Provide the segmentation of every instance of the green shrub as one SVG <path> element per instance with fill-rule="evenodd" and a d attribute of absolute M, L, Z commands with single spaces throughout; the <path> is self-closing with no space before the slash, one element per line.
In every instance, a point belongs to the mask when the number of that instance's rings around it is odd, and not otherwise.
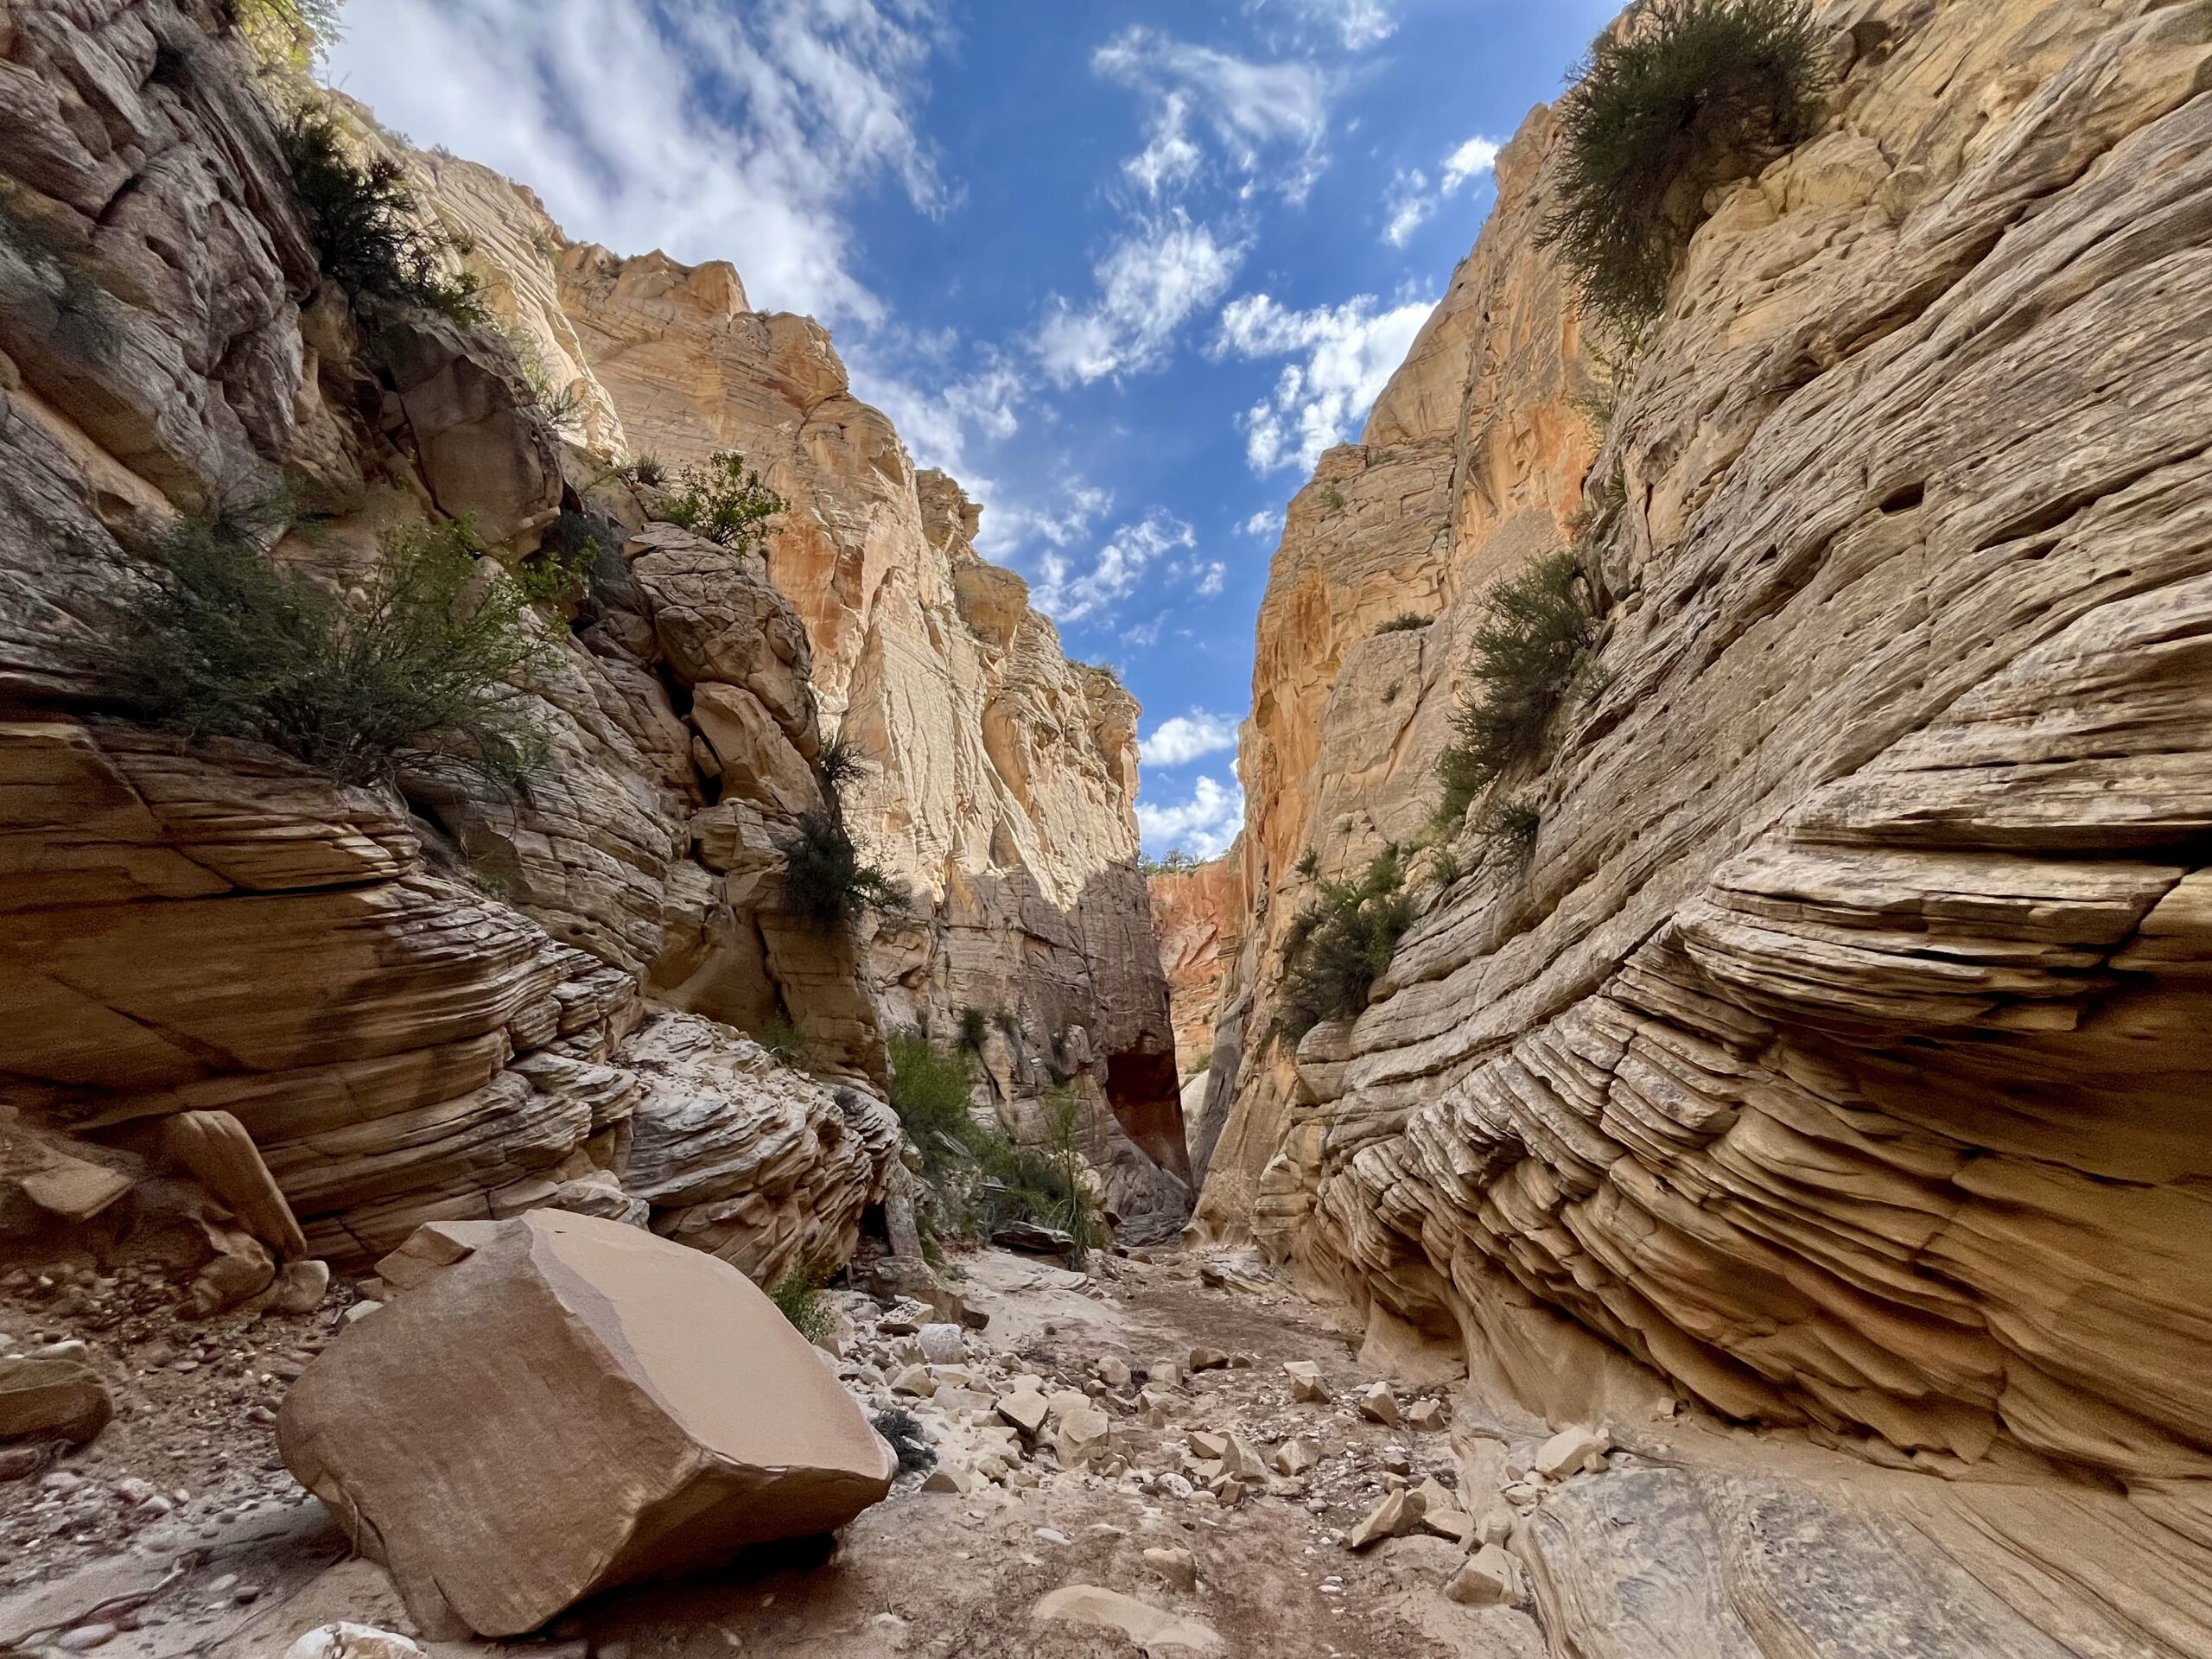
<path fill-rule="evenodd" d="M 357 603 L 264 554 L 256 537 L 270 527 L 250 514 L 181 522 L 160 544 L 156 580 L 130 611 L 111 677 L 118 699 L 143 723 L 192 735 L 242 738 L 267 743 L 344 782 L 388 782 L 404 755 L 419 763 L 454 765 L 512 788 L 544 760 L 544 741 L 531 717 L 529 695 L 513 683 L 540 660 L 543 648 L 525 626 L 527 604 L 514 582 L 485 579 L 478 545 L 464 524 L 388 531 Z"/>
<path fill-rule="evenodd" d="M 663 464 L 657 455 L 649 453 L 644 455 L 632 458 L 617 467 L 617 474 L 629 482 L 643 487 L 659 488 L 665 481 L 666 474 Z"/>
<path fill-rule="evenodd" d="M 1148 878 L 1159 874 L 1182 873 L 1197 868 L 1199 861 L 1180 848 L 1173 849 L 1163 857 L 1154 857 L 1141 852 L 1138 860 L 1139 871 Z"/>
<path fill-rule="evenodd" d="M 1341 489 L 1334 481 L 1321 485 L 1316 494 L 1316 500 L 1325 513 L 1332 514 L 1343 511 L 1347 504 L 1347 499 Z"/>
<path fill-rule="evenodd" d="M 1533 852 L 1541 822 L 1541 808 L 1533 794 L 1524 794 L 1487 802 L 1471 826 L 1479 855 L 1478 868 L 1486 874 L 1503 875 L 1524 867 Z"/>
<path fill-rule="evenodd" d="M 785 911 L 819 933 L 833 931 L 869 908 L 888 915 L 904 914 L 909 906 L 905 890 L 880 868 L 862 858 L 838 814 L 817 808 L 804 813 L 779 845 L 786 861 L 782 904 Z"/>
<path fill-rule="evenodd" d="M 1387 850 L 1372 861 L 1359 880 L 1325 880 L 1314 901 L 1294 919 L 1285 947 L 1281 1029 L 1294 1041 L 1322 1020 L 1352 1017 L 1365 1008 L 1374 982 L 1387 968 L 1397 942 L 1413 918 L 1413 899 L 1404 890 L 1404 865 L 1395 850 Z"/>
<path fill-rule="evenodd" d="M 939 1048 L 916 1030 L 892 1034 L 887 1044 L 893 1072 L 888 1100 L 906 1134 L 921 1152 L 926 1168 L 939 1170 L 972 1132 L 969 1065 L 963 1057 Z"/>
<path fill-rule="evenodd" d="M 1309 847 L 1301 853 L 1294 868 L 1298 875 L 1305 879 L 1313 879 L 1318 873 L 1319 861 L 1317 849 Z"/>
<path fill-rule="evenodd" d="M 810 1342 L 817 1342 L 828 1334 L 833 1322 L 833 1312 L 822 1294 L 827 1280 L 818 1268 L 809 1267 L 800 1268 L 768 1290 L 770 1298 L 789 1323 Z"/>
<path fill-rule="evenodd" d="M 958 1018 L 959 1026 L 958 1046 L 963 1050 L 981 1055 L 986 1039 L 988 1029 L 988 1014 L 981 1008 L 967 1005 L 959 1010 Z"/>
<path fill-rule="evenodd" d="M 446 269 L 457 247 L 450 238 L 421 223 L 417 203 L 398 162 L 379 156 L 363 167 L 349 157 L 339 125 L 329 115 L 308 110 L 297 116 L 284 131 L 283 146 L 297 195 L 320 254 L 321 270 L 351 295 L 437 311 L 462 322 L 482 325 L 489 321 L 480 280 L 470 272 Z"/>
<path fill-rule="evenodd" d="M 269 68 L 302 74 L 323 61 L 330 44 L 338 38 L 344 0 L 231 0 L 230 18 L 258 60 Z"/>
<path fill-rule="evenodd" d="M 1563 138 L 1562 207 L 1544 229 L 1579 280 L 1592 312 L 1630 344 L 1662 314 L 1675 267 L 1703 217 L 1703 196 L 1714 186 L 1750 175 L 1773 155 L 1804 141 L 1817 126 L 1825 88 L 1818 32 L 1805 0 L 1641 0 L 1626 18 L 1594 41 L 1559 111 Z"/>
<path fill-rule="evenodd" d="M 1432 625 L 1433 619 L 1410 613 L 1405 613 L 1380 625 L 1374 632 L 1376 636 L 1394 632 L 1423 630 Z"/>
<path fill-rule="evenodd" d="M 1193 1078 L 1206 1073 L 1211 1070 L 1211 1056 L 1208 1053 L 1200 1057 L 1191 1070 L 1190 1077 Z"/>
<path fill-rule="evenodd" d="M 542 537 L 538 550 L 518 568 L 514 576 L 525 599 L 533 604 L 545 603 L 564 611 L 573 607 L 584 595 L 603 550 L 601 536 L 614 532 L 582 512 L 563 512 Z"/>
<path fill-rule="evenodd" d="M 1435 817 L 1440 830 L 1455 835 L 1472 800 L 1508 769 L 1541 755 L 1552 717 L 1579 683 L 1587 683 L 1597 626 L 1578 589 L 1581 569 L 1574 554 L 1562 552 L 1539 559 L 1490 592 L 1474 638 L 1473 685 L 1463 693 L 1453 715 L 1454 739 L 1439 760 L 1439 776 L 1445 790 Z"/>
<path fill-rule="evenodd" d="M 741 453 L 716 450 L 706 462 L 684 467 L 673 489 L 659 505 L 660 517 L 720 545 L 742 550 L 758 548 L 766 538 L 766 520 L 788 511 L 788 503 L 768 486 L 759 473 L 747 467 Z"/>
<path fill-rule="evenodd" d="M 804 1034 L 788 1017 L 779 1014 L 767 1020 L 754 1038 L 777 1063 L 791 1070 L 803 1067 L 810 1052 L 810 1045 Z"/>

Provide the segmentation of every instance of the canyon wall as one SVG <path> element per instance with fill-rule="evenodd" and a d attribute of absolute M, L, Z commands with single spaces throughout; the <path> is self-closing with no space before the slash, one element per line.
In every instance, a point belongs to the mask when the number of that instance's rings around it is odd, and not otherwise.
<path fill-rule="evenodd" d="M 623 262 L 561 242 L 531 197 L 484 170 L 437 158 L 436 208 L 465 231 L 499 328 L 347 296 L 323 279 L 255 68 L 215 4 L 103 3 L 10 16 L 0 48 L 0 1228 L 11 1249 L 97 1236 L 169 1200 L 168 1129 L 183 1111 L 228 1112 L 255 1145 L 319 1255 L 365 1262 L 429 1218 L 508 1214 L 543 1203 L 620 1217 L 716 1250 L 766 1281 L 847 1255 L 897 1150 L 897 1125 L 882 1100 L 886 1025 L 999 995 L 1039 1037 L 998 1069 L 1069 1077 L 1097 1100 L 1092 1141 L 1130 1217 L 1172 1228 L 1186 1189 L 1122 1132 L 1109 1103 L 1177 1160 L 1180 1124 L 1146 1065 L 1172 1044 L 1134 845 L 1134 703 L 1059 655 L 1049 626 L 1014 598 L 1001 644 L 925 654 L 915 642 L 967 630 L 956 570 L 1007 609 L 951 487 L 917 480 L 887 422 L 849 399 L 825 335 L 801 319 L 753 316 L 727 266 L 677 275 L 728 334 L 766 345 L 752 385 L 774 404 L 747 436 L 795 506 L 768 556 L 719 548 L 671 525 L 610 464 L 654 412 L 639 381 L 591 365 L 611 311 L 570 300 Z M 557 543 L 594 550 L 580 594 L 532 608 L 542 649 L 524 686 L 550 762 L 511 795 L 413 757 L 391 787 L 343 787 L 258 746 L 158 735 L 122 721 L 111 690 L 119 607 L 145 587 L 171 524 L 283 493 L 315 509 L 271 549 L 276 561 L 350 586 L 367 575 L 382 537 L 467 522 L 483 543 L 487 582 Z M 823 794 L 814 761 L 854 707 L 926 708 L 925 735 L 983 762 L 949 802 L 906 804 L 887 752 L 855 817 L 864 841 L 922 891 L 916 918 L 868 939 L 806 929 L 783 907 L 784 836 Z M 747 1036 L 786 1014 L 802 1027 L 811 1077 L 779 1065 Z M 877 588 L 924 596 L 833 614 L 826 593 L 865 564 Z M 851 563 L 810 587 L 808 556 Z M 992 746 L 1029 767 L 1010 785 Z M 982 894 L 953 912 L 955 876 Z M 946 522 L 926 540 L 924 497 Z"/>
<path fill-rule="evenodd" d="M 855 397 L 827 330 L 806 317 L 753 311 L 737 271 L 721 262 L 687 267 L 658 252 L 627 258 L 567 239 L 531 194 L 477 165 L 434 154 L 397 150 L 441 220 L 466 242 L 497 314 L 532 344 L 549 385 L 570 395 L 581 437 L 611 466 L 619 452 L 656 458 L 671 474 L 722 449 L 740 450 L 787 503 L 764 549 L 768 581 L 795 607 L 805 632 L 813 698 L 823 725 L 861 757 L 861 775 L 844 791 L 847 817 L 863 850 L 914 896 L 911 916 L 870 918 L 862 944 L 865 979 L 880 1024 L 951 1037 L 969 1009 L 983 1015 L 982 1086 L 1011 1126 L 1023 1126 L 1043 1090 L 1072 1084 L 1090 1100 L 1089 1149 L 1107 1173 L 1109 1205 L 1132 1236 L 1173 1232 L 1187 1211 L 1190 1189 L 1167 1004 L 1136 853 L 1137 704 L 1110 672 L 1067 659 L 1051 620 L 1029 607 L 1026 582 L 976 553 L 981 509 L 944 473 L 916 468 L 888 418 Z"/>
<path fill-rule="evenodd" d="M 2212 10 L 2200 4 L 1841 0 L 1818 9 L 1837 81 L 1818 134 L 1751 178 L 1716 192 L 1646 348 L 1610 383 L 1538 232 L 1560 200 L 1558 129 L 1540 109 L 1499 157 L 1496 211 L 1357 444 L 1330 452 L 1292 506 L 1259 621 L 1241 873 L 1253 934 L 1224 989 L 1217 1129 L 1198 1214 L 1209 1235 L 1253 1237 L 1364 1312 L 1454 1343 L 1485 1386 L 1554 1417 L 1637 1409 L 1665 1394 L 1883 1464 L 2128 1494 L 2112 1525 L 2191 1560 L 2212 1469 L 2212 1192 L 2206 790 L 2212 779 L 2212 470 L 2202 428 L 2212 372 L 2202 301 L 2212 262 Z M 1284 933 L 1312 882 L 1421 835 L 1484 590 L 1535 556 L 1568 546 L 1586 502 L 1602 631 L 1598 688 L 1560 714 L 1535 789 L 1542 820 L 1526 867 L 1431 886 L 1365 1012 L 1288 1043 L 1274 1034 Z M 2172 1635 L 2204 1579 L 2193 1567 L 2120 1622 Z"/>

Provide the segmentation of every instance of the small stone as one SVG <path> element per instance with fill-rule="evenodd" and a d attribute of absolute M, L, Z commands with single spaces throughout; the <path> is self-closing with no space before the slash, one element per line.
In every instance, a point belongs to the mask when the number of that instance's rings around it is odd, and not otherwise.
<path fill-rule="evenodd" d="M 1134 1379 L 1130 1367 L 1122 1359 L 1109 1357 L 1097 1363 L 1095 1368 L 1096 1376 L 1110 1389 L 1118 1391 L 1128 1389 Z"/>
<path fill-rule="evenodd" d="M 366 1624 L 338 1621 L 312 1629 L 296 1640 L 284 1655 L 284 1659 L 421 1659 L 422 1649 L 407 1637 Z"/>
<path fill-rule="evenodd" d="M 1233 1479 L 1248 1485 L 1263 1484 L 1266 1478 L 1266 1466 L 1255 1447 L 1241 1436 L 1232 1435 L 1228 1438 L 1227 1450 L 1223 1460 L 1225 1473 Z"/>
<path fill-rule="evenodd" d="M 1196 1592 L 1198 1578 L 1198 1570 L 1194 1554 L 1190 1550 L 1178 1548 L 1153 1548 L 1143 1551 L 1143 1558 L 1149 1568 L 1173 1587 L 1188 1592 Z"/>
<path fill-rule="evenodd" d="M 1283 1476 L 1294 1478 L 1302 1475 L 1319 1462 L 1320 1446 L 1313 1440 L 1294 1437 L 1276 1448 L 1270 1459 L 1273 1467 Z"/>
<path fill-rule="evenodd" d="M 381 1310 L 383 1303 L 372 1300 L 360 1300 L 346 1308 L 340 1317 L 345 1325 L 351 1325 Z"/>
<path fill-rule="evenodd" d="M 1561 1431 L 1545 1442 L 1535 1455 L 1535 1471 L 1548 1480 L 1562 1481 L 1579 1472 L 1599 1472 L 1606 1467 L 1605 1454 L 1611 1447 L 1611 1433 L 1602 1427 L 1578 1426 Z"/>
<path fill-rule="evenodd" d="M 1204 1431 L 1192 1430 L 1187 1438 L 1191 1451 L 1198 1459 L 1217 1461 L 1224 1459 L 1228 1450 L 1229 1440 L 1227 1436 Z"/>
<path fill-rule="evenodd" d="M 1230 1359 L 1224 1352 L 1207 1347 L 1200 1346 L 1191 1350 L 1187 1357 L 1187 1370 L 1193 1374 L 1227 1367 Z"/>
<path fill-rule="evenodd" d="M 1478 1519 L 1475 1524 L 1474 1541 L 1478 1546 L 1503 1545 L 1510 1539 L 1514 1525 L 1514 1517 L 1509 1510 L 1492 1508 Z"/>
<path fill-rule="evenodd" d="M 1513 1559 L 1502 1548 L 1495 1544 L 1484 1546 L 1460 1567 L 1445 1586 L 1445 1594 L 1457 1604 L 1478 1606 L 1508 1605 L 1518 1599 L 1518 1575 Z"/>
<path fill-rule="evenodd" d="M 995 1408 L 998 1416 L 1033 1440 L 1042 1430 L 1048 1414 L 1047 1402 L 1042 1395 L 1033 1390 L 1020 1390 L 998 1398 Z"/>
<path fill-rule="evenodd" d="M 1368 1420 L 1387 1427 L 1396 1427 L 1400 1421 L 1400 1412 L 1395 1395 L 1387 1382 L 1377 1382 L 1367 1388 L 1357 1402 L 1360 1414 Z"/>
<path fill-rule="evenodd" d="M 118 1635 L 118 1626 L 111 1623 L 95 1623 L 78 1626 L 65 1632 L 57 1640 L 56 1646 L 67 1652 L 81 1652 L 101 1647 Z"/>
<path fill-rule="evenodd" d="M 931 1363 L 947 1365 L 962 1363 L 966 1359 L 966 1349 L 963 1326 L 951 1323 L 934 1323 L 923 1325 L 915 1335 L 923 1359 Z"/>
<path fill-rule="evenodd" d="M 1432 1508 L 1425 1509 L 1421 1523 L 1423 1529 L 1456 1543 L 1464 1548 L 1471 1546 L 1474 1541 L 1476 1524 L 1472 1517 L 1455 1508 Z"/>
<path fill-rule="evenodd" d="M 1332 1395 L 1317 1363 L 1310 1361 L 1286 1362 L 1282 1369 L 1290 1381 L 1294 1402 L 1302 1403 L 1326 1402 Z"/>
<path fill-rule="evenodd" d="M 329 1286 L 330 1272 L 327 1262 L 308 1256 L 290 1261 L 277 1273 L 270 1305 L 271 1310 L 283 1314 L 302 1315 L 312 1312 L 320 1305 Z"/>
<path fill-rule="evenodd" d="M 911 1364 L 897 1374 L 889 1384 L 893 1392 L 926 1399 L 936 1395 L 938 1386 L 936 1381 L 925 1366 Z"/>
<path fill-rule="evenodd" d="M 1446 1427 L 1448 1422 L 1448 1412 L 1441 1402 L 1425 1398 L 1414 1402 L 1406 1412 L 1406 1421 L 1412 1427 L 1420 1432 L 1437 1432 Z"/>
<path fill-rule="evenodd" d="M 1404 1446 L 1394 1444 L 1385 1447 L 1382 1459 L 1383 1466 L 1388 1472 L 1402 1477 L 1410 1476 L 1412 1467 L 1410 1455 Z"/>
<path fill-rule="evenodd" d="M 1147 1366 L 1144 1375 L 1148 1382 L 1157 1389 L 1172 1389 L 1177 1387 L 1182 1380 L 1182 1370 L 1179 1363 L 1172 1358 L 1163 1358 L 1154 1362 Z"/>
<path fill-rule="evenodd" d="M 1388 1495 L 1353 1530 L 1347 1540 L 1347 1547 L 1356 1551 L 1363 1550 L 1385 1539 L 1406 1536 L 1420 1526 L 1425 1510 L 1424 1500 L 1414 1491 L 1409 1489 Z"/>
<path fill-rule="evenodd" d="M 1111 1420 L 1103 1412 L 1087 1404 L 1060 1417 L 1053 1446 L 1064 1468 L 1075 1469 L 1084 1467 L 1109 1449 L 1111 1436 Z"/>

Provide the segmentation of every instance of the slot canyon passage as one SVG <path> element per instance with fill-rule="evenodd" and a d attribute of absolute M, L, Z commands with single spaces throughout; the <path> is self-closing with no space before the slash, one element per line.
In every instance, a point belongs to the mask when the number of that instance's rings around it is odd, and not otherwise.
<path fill-rule="evenodd" d="M 1072 660 L 1023 576 L 978 554 L 982 509 L 865 402 L 817 321 L 753 308 L 738 269 L 572 241 L 524 181 L 402 139 L 338 92 L 309 99 L 277 0 L 0 0 L 0 1650 L 171 1659 L 1200 1655 L 1431 1659 L 2207 1659 L 2212 1645 L 2212 0 L 1660 0 L 1613 25 L 1624 52 L 1683 18 L 1788 18 L 1806 53 L 1802 121 L 1650 200 L 1678 246 L 1630 344 L 1603 327 L 1562 230 L 1589 153 L 1582 93 L 1535 109 L 1497 156 L 1489 219 L 1364 422 L 1289 500 L 1257 616 L 1239 838 L 1217 859 L 1153 864 L 1139 846 L 1139 706 L 1113 671 Z M 1548 700 L 1439 813 L 1486 728 L 1469 677 L 1535 615 L 1567 620 Z M 1359 971 L 1317 1002 L 1318 964 L 1341 945 Z"/>

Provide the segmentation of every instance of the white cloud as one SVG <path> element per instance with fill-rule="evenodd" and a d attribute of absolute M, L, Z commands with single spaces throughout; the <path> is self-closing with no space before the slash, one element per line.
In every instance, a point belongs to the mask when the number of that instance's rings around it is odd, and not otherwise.
<path fill-rule="evenodd" d="M 1273 395 L 1252 407 L 1244 418 L 1249 463 L 1262 474 L 1294 464 L 1309 471 L 1325 450 L 1348 439 L 1402 360 L 1433 305 L 1417 299 L 1382 311 L 1374 296 L 1359 296 L 1337 307 L 1300 312 L 1287 309 L 1265 293 L 1241 297 L 1223 309 L 1214 353 L 1253 358 L 1300 354 L 1302 360 L 1285 366 Z"/>
<path fill-rule="evenodd" d="M 1161 806 L 1139 799 L 1135 810 L 1147 851 L 1164 852 L 1178 848 L 1200 857 L 1211 858 L 1226 850 L 1242 825 L 1244 801 L 1241 787 L 1232 783 L 1227 789 L 1210 776 L 1201 775 L 1195 780 L 1190 798 L 1180 803 Z"/>
<path fill-rule="evenodd" d="M 1386 203 L 1390 217 L 1384 237 L 1394 246 L 1403 247 L 1418 227 L 1433 214 L 1438 202 L 1427 194 L 1427 178 L 1420 169 L 1400 174 L 1394 181 Z"/>
<path fill-rule="evenodd" d="M 1206 563 L 1193 592 L 1199 597 L 1209 597 L 1219 594 L 1223 590 L 1225 581 L 1225 564 L 1219 561 L 1212 561 Z"/>
<path fill-rule="evenodd" d="M 1237 534 L 1258 539 L 1270 539 L 1279 535 L 1283 525 L 1283 514 L 1281 510 L 1262 510 L 1237 525 Z"/>
<path fill-rule="evenodd" d="M 376 0 L 354 5 L 331 63 L 334 81 L 423 144 L 441 143 L 531 185 L 567 232 L 631 254 L 658 247 L 688 263 L 727 257 L 738 265 L 753 306 L 874 322 L 883 304 L 855 276 L 845 203 L 858 193 L 892 180 L 925 212 L 946 200 L 914 118 L 940 29 L 930 0 L 750 0 L 743 7 L 665 6 L 651 0 Z"/>
<path fill-rule="evenodd" d="M 1386 0 L 1281 0 L 1283 9 L 1307 25 L 1331 32 L 1346 49 L 1358 51 L 1389 37 L 1395 31 L 1396 21 Z M 1266 11 L 1270 0 L 1248 0 L 1247 12 Z"/>
<path fill-rule="evenodd" d="M 1166 720 L 1140 743 L 1140 759 L 1147 765 L 1177 766 L 1211 753 L 1235 749 L 1238 741 L 1238 723 L 1230 716 L 1193 708 L 1189 713 Z"/>
<path fill-rule="evenodd" d="M 1434 215 L 1443 201 L 1457 194 L 1471 180 L 1491 174 L 1501 147 L 1499 142 L 1478 136 L 1469 138 L 1442 160 L 1440 179 L 1433 193 L 1425 171 L 1417 168 L 1398 173 L 1385 200 L 1389 217 L 1383 235 L 1393 246 L 1403 247 L 1419 227 Z"/>
<path fill-rule="evenodd" d="M 1134 591 L 1147 568 L 1162 555 L 1195 546 L 1195 532 L 1188 524 L 1156 507 L 1138 523 L 1123 525 L 1096 553 L 1088 568 L 1079 569 L 1067 554 L 1055 548 L 1039 559 L 1039 578 L 1033 588 L 1033 604 L 1057 621 L 1066 624 L 1106 612 Z"/>
<path fill-rule="evenodd" d="M 1468 139 L 1446 159 L 1440 188 L 1443 194 L 1448 195 L 1454 194 L 1470 179 L 1491 173 L 1502 147 L 1498 142 L 1478 136 Z"/>
<path fill-rule="evenodd" d="M 889 416 L 919 467 L 939 467 L 967 480 L 974 471 L 970 447 L 976 441 L 1001 442 L 1020 430 L 1019 409 L 1027 397 L 1028 385 L 1013 362 L 994 348 L 985 347 L 964 372 L 950 364 L 950 347 L 905 353 L 919 359 L 915 366 L 899 372 L 884 366 L 893 355 L 876 343 L 862 343 L 850 349 L 849 368 L 868 398 Z"/>
<path fill-rule="evenodd" d="M 1139 223 L 1094 269 L 1100 293 L 1096 304 L 1080 311 L 1057 296 L 1033 342 L 1046 373 L 1062 385 L 1155 367 L 1164 361 L 1181 326 L 1193 315 L 1211 306 L 1226 290 L 1243 255 L 1242 246 L 1224 246 L 1208 228 L 1178 210 Z"/>
<path fill-rule="evenodd" d="M 1314 63 L 1295 60 L 1263 64 L 1137 26 L 1127 29 L 1093 54 L 1094 73 L 1136 90 L 1147 104 L 1146 149 L 1124 164 L 1124 171 L 1154 198 L 1197 176 L 1205 159 L 1194 130 L 1204 128 L 1234 170 L 1251 180 L 1266 166 L 1268 181 L 1290 200 L 1301 200 L 1319 171 L 1333 87 L 1331 78 Z"/>

